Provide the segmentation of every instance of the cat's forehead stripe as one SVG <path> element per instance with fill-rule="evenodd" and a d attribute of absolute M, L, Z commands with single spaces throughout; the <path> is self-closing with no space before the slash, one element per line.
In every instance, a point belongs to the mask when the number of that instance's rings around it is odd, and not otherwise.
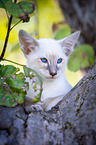
<path fill-rule="evenodd" d="M 55 55 L 49 55 L 48 58 L 49 59 L 49 63 L 54 64 L 57 62 L 57 56 Z"/>

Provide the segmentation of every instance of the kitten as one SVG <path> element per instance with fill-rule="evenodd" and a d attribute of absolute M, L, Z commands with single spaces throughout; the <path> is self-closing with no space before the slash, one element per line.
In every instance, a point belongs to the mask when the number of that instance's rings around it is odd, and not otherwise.
<path fill-rule="evenodd" d="M 43 80 L 43 89 L 41 97 L 41 103 L 39 103 L 43 108 L 45 111 L 49 110 L 54 106 L 60 101 L 61 101 L 64 96 L 71 90 L 71 87 L 67 81 L 66 81 L 64 72 L 67 64 L 68 59 L 73 50 L 75 44 L 80 34 L 80 31 L 78 31 L 65 38 L 60 40 L 56 40 L 48 38 L 36 40 L 29 34 L 23 30 L 20 30 L 19 33 L 19 39 L 20 47 L 24 54 L 26 58 L 27 64 L 28 67 L 35 70 L 36 71 L 40 74 Z M 31 103 L 32 102 L 32 98 L 34 95 L 32 88 L 31 80 L 26 80 L 29 81 L 29 90 L 27 94 L 28 97 L 25 99 Z"/>

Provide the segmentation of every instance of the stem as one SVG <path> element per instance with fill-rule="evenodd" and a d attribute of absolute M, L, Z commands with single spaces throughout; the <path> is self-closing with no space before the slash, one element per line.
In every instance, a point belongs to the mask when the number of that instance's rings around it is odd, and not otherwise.
<path fill-rule="evenodd" d="M 15 64 L 20 66 L 24 66 L 24 65 L 17 63 L 7 59 L 2 59 L 2 61 L 7 61 Z"/>
<path fill-rule="evenodd" d="M 4 44 L 2 53 L 0 57 L 0 60 L 2 60 L 4 56 L 7 46 L 9 35 L 11 26 L 12 20 L 12 16 L 10 16 L 8 26 L 7 33 Z"/>
<path fill-rule="evenodd" d="M 8 19 L 9 21 L 9 16 L 6 10 L 5 9 L 6 13 Z"/>
<path fill-rule="evenodd" d="M 13 25 L 10 30 L 10 31 L 18 24 L 23 20 L 18 21 L 15 25 Z"/>
<path fill-rule="evenodd" d="M 0 62 L 3 58 L 7 47 L 8 41 L 8 40 L 11 28 L 12 18 L 13 20 L 12 14 L 9 19 L 8 27 L 7 32 L 7 33 L 4 44 L 2 52 L 0 58 Z M 18 0 L 14 0 L 14 3 L 18 2 L 16 1 Z"/>

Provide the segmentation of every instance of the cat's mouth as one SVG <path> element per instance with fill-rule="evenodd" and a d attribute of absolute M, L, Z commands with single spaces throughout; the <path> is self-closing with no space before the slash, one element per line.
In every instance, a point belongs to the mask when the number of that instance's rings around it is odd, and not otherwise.
<path fill-rule="evenodd" d="M 57 78 L 57 76 L 49 76 L 44 79 L 50 80 L 53 80 Z"/>

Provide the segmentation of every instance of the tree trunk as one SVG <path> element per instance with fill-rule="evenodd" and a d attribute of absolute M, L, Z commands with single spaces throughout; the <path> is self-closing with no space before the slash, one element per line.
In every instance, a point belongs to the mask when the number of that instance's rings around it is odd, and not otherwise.
<path fill-rule="evenodd" d="M 96 53 L 96 0 L 59 0 L 60 5 L 64 14 L 66 21 L 71 27 L 74 30 L 72 31 L 77 30 L 81 30 L 81 37 L 80 39 L 81 43 L 87 43 L 93 46 L 93 47 L 95 51 L 95 55 Z"/>
<path fill-rule="evenodd" d="M 18 105 L 17 107 L 13 108 L 9 108 L 0 106 L 0 145 L 53 145 L 96 145 L 96 61 L 92 67 L 92 68 L 78 84 L 64 97 L 62 101 L 57 104 L 51 111 L 45 112 L 39 107 L 37 106 L 25 107 L 24 109 L 24 105 Z"/>

